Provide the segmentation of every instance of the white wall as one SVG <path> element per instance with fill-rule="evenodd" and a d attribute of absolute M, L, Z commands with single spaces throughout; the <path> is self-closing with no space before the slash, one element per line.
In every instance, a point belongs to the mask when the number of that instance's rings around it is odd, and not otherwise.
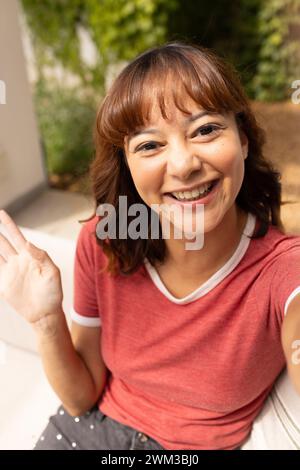
<path fill-rule="evenodd" d="M 0 104 L 0 208 L 12 207 L 16 201 L 25 200 L 25 195 L 46 184 L 46 180 L 39 141 L 39 136 L 33 106 L 31 93 L 26 73 L 26 66 L 22 46 L 19 22 L 18 0 L 0 0 L 0 80 L 5 83 L 6 95 L 6 104 Z"/>

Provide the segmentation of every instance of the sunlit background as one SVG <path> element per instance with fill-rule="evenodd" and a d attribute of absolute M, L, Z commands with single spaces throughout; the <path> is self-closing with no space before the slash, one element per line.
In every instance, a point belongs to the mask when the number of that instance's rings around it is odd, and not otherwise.
<path fill-rule="evenodd" d="M 47 182 L 50 187 L 81 194 L 90 194 L 87 166 L 93 156 L 92 129 L 97 106 L 114 76 L 128 61 L 147 48 L 169 40 L 184 39 L 210 47 L 234 64 L 253 103 L 258 119 L 267 131 L 268 141 L 265 152 L 282 173 L 283 199 L 294 203 L 282 206 L 282 216 L 286 229 L 300 232 L 299 206 L 293 205 L 300 202 L 297 184 L 300 175 L 298 153 L 299 142 L 300 106 L 292 102 L 293 84 L 300 76 L 300 39 L 299 0 L 244 0 L 233 2 L 216 0 L 211 4 L 206 0 L 185 1 L 181 0 L 57 0 L 41 2 L 34 0 L 22 0 L 19 4 L 20 33 L 26 64 L 26 71 L 30 86 Z M 10 46 L 8 9 L 15 9 L 15 1 L 1 0 L 2 32 L 2 48 L 9 57 L 10 67 L 17 58 Z M 17 73 L 7 84 L 7 95 L 13 93 L 13 86 L 19 86 Z M 10 208 L 14 198 L 7 199 L 0 191 L 0 205 Z M 1 166 L 8 166 L 1 143 L 3 139 L 0 132 Z M 0 80 L 5 78 L 5 61 L 0 62 Z M 5 119 L 5 108 L 1 107 L 1 119 Z M 14 97 L 9 96 L 7 107 Z"/>
<path fill-rule="evenodd" d="M 0 0 L 0 207 L 7 210 L 29 239 L 48 252 L 61 269 L 65 296 L 64 307 L 67 317 L 73 294 L 72 271 L 75 243 L 80 227 L 78 220 L 89 216 L 93 207 L 87 169 L 94 154 L 92 132 L 97 106 L 114 77 L 128 61 L 147 48 L 171 40 L 188 40 L 211 48 L 236 66 L 259 121 L 267 133 L 266 155 L 282 174 L 283 200 L 287 203 L 282 206 L 281 216 L 287 232 L 300 234 L 300 93 L 296 93 L 300 85 L 300 0 L 243 0 L 231 2 L 224 0 L 52 0 L 42 2 L 37 0 Z M 35 339 L 29 328 L 10 308 L 0 301 L 0 363 L 1 389 L 0 412 L 0 449 L 31 448 L 58 401 L 46 382 L 36 350 Z"/>

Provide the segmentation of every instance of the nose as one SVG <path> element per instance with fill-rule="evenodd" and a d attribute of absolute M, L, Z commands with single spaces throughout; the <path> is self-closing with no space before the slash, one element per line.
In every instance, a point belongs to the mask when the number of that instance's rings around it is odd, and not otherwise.
<path fill-rule="evenodd" d="M 177 144 L 176 148 L 170 149 L 168 157 L 167 167 L 167 171 L 169 175 L 184 180 L 188 179 L 191 174 L 196 171 L 201 170 L 202 164 L 201 157 L 195 153 L 193 148 L 192 150 L 188 145 L 184 144 Z"/>

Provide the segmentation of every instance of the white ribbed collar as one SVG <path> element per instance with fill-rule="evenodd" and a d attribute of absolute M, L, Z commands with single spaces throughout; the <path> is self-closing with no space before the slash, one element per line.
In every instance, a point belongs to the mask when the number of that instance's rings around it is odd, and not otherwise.
<path fill-rule="evenodd" d="M 247 235 L 252 236 L 255 228 L 256 216 L 249 212 L 247 221 L 237 249 L 229 260 L 213 275 L 203 284 L 190 294 L 182 298 L 177 298 L 171 294 L 163 283 L 157 271 L 145 257 L 144 262 L 145 266 L 153 282 L 160 291 L 164 295 L 172 302 L 179 304 L 186 304 L 196 300 L 205 295 L 220 283 L 224 278 L 230 274 L 239 263 L 245 254 L 251 241 Z"/>

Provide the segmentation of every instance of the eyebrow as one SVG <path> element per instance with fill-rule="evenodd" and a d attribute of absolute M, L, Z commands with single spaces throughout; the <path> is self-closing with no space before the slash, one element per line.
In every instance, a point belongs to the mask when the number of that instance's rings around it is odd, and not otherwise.
<path fill-rule="evenodd" d="M 143 134 L 158 134 L 160 131 L 157 129 L 153 128 L 145 129 L 147 128 L 143 128 L 135 131 L 131 134 L 130 135 L 128 139 L 129 144 L 130 140 L 138 135 Z M 198 113 L 187 118 L 186 120 L 187 124 L 195 121 L 201 117 L 207 115 L 211 116 L 219 113 L 206 111 L 202 111 Z"/>

